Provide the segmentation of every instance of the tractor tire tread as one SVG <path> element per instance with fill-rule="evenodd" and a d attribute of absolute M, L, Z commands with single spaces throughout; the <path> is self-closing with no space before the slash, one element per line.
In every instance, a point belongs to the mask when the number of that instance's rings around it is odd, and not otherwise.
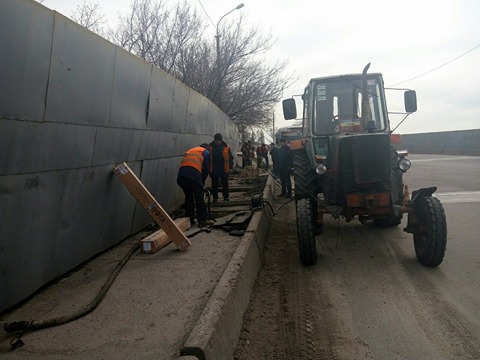
<path fill-rule="evenodd" d="M 315 234 L 313 217 L 312 200 L 309 198 L 303 198 L 296 201 L 297 231 L 298 241 L 299 245 L 300 259 L 302 264 L 307 266 L 314 265 L 317 261 L 317 255 Z"/>
<path fill-rule="evenodd" d="M 295 195 L 298 197 L 304 197 L 310 195 L 317 196 L 315 195 L 319 193 L 318 176 L 314 169 L 312 167 L 308 159 L 307 154 L 305 150 L 295 150 L 293 153 L 294 169 L 295 191 Z"/>

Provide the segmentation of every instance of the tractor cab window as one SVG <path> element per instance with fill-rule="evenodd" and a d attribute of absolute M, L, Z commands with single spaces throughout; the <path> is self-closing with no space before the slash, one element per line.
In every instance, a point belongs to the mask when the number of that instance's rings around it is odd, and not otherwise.
<path fill-rule="evenodd" d="M 314 132 L 318 135 L 325 135 L 343 133 L 358 133 L 366 131 L 385 131 L 386 127 L 385 113 L 379 80 L 375 78 L 367 80 L 367 93 L 368 97 L 364 103 L 363 96 L 363 87 L 362 80 L 358 78 L 345 77 L 340 79 L 327 79 L 323 82 L 316 83 L 314 87 L 313 126 Z"/>

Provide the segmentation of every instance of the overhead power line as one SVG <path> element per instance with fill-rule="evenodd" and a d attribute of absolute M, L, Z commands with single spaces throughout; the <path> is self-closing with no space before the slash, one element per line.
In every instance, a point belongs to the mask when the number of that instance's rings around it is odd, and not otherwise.
<path fill-rule="evenodd" d="M 464 53 L 445 63 L 437 67 L 419 75 L 404 81 L 391 85 L 388 86 L 390 87 L 397 86 L 404 83 L 408 82 L 421 77 L 441 68 L 462 57 L 480 47 L 480 44 Z"/>
<path fill-rule="evenodd" d="M 198 1 L 206 15 L 211 22 L 215 29 L 215 23 L 213 21 L 210 17 L 204 6 L 200 0 L 198 0 Z"/>

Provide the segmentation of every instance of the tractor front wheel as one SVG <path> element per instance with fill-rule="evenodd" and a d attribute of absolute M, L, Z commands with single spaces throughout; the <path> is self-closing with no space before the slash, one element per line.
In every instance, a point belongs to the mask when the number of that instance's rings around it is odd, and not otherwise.
<path fill-rule="evenodd" d="M 428 267 L 434 267 L 439 265 L 443 260 L 446 249 L 447 235 L 447 230 L 446 219 L 443 207 L 440 201 L 436 197 L 428 196 L 421 199 L 415 204 L 415 215 L 419 225 L 419 231 L 414 232 L 414 243 L 416 255 L 419 262 Z"/>
<path fill-rule="evenodd" d="M 304 265 L 314 265 L 317 260 L 317 255 L 315 235 L 313 200 L 307 197 L 296 200 L 297 233 L 301 263 Z"/>
<path fill-rule="evenodd" d="M 298 198 L 309 196 L 315 197 L 321 190 L 320 181 L 318 176 L 312 165 L 310 163 L 306 152 L 303 148 L 302 150 L 293 150 L 294 175 L 295 193 L 295 197 Z"/>

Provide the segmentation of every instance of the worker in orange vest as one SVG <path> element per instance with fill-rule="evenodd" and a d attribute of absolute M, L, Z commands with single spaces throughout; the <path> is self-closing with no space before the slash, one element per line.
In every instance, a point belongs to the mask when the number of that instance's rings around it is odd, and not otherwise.
<path fill-rule="evenodd" d="M 208 175 L 210 168 L 210 153 L 208 149 L 208 144 L 204 143 L 185 152 L 177 177 L 177 183 L 182 189 L 185 195 L 185 213 L 190 219 L 192 226 L 195 221 L 195 208 L 199 227 L 214 225 L 212 221 L 207 220 L 207 211 L 204 199 L 204 191 L 205 181 Z"/>
<path fill-rule="evenodd" d="M 228 182 L 228 175 L 233 167 L 233 155 L 227 143 L 223 141 L 222 134 L 218 133 L 214 137 L 214 141 L 209 144 L 209 149 L 211 154 L 210 173 L 212 181 L 212 194 L 214 203 L 218 201 L 218 184 L 220 179 L 222 186 L 222 193 L 224 201 L 230 201 Z"/>
<path fill-rule="evenodd" d="M 265 159 L 267 169 L 269 168 L 269 164 L 268 153 L 269 149 L 264 142 L 262 144 L 258 146 L 256 150 L 257 156 L 257 168 L 259 169 L 261 166 L 262 160 Z"/>

